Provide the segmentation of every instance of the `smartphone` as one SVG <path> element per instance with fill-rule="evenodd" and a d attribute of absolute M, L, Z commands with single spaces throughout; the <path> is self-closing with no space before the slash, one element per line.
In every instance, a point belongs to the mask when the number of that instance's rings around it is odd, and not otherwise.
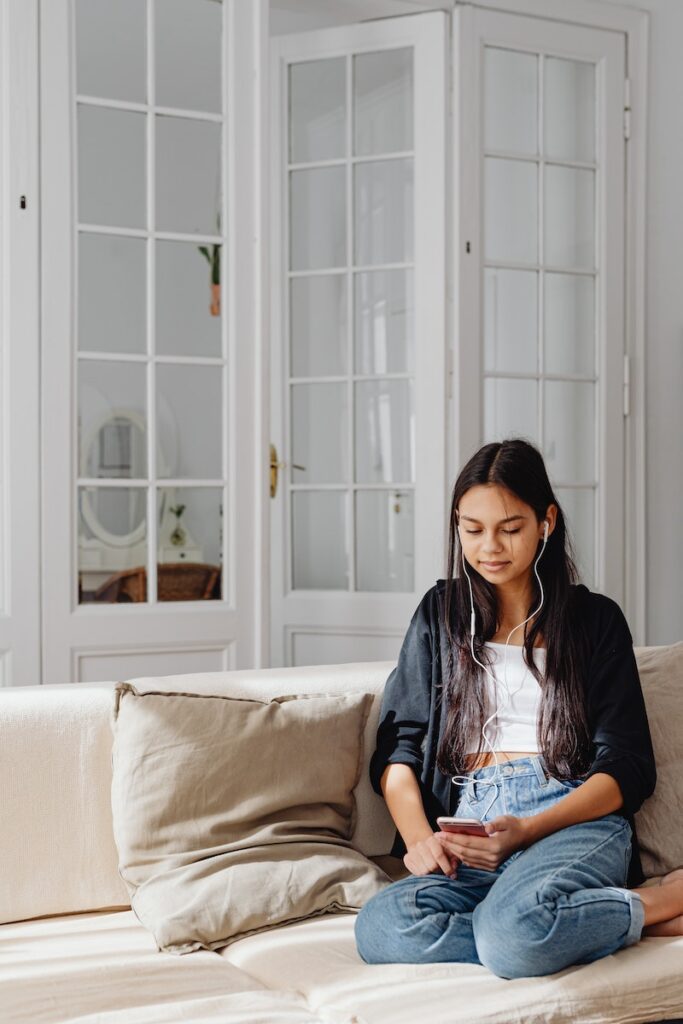
<path fill-rule="evenodd" d="M 463 818 L 443 816 L 437 818 L 437 823 L 442 831 L 472 835 L 476 835 L 488 837 L 484 824 L 480 820 L 472 818 Z"/>

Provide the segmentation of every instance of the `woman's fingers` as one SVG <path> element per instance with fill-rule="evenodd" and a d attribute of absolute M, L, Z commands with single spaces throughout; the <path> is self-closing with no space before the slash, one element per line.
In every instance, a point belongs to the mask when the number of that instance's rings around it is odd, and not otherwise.
<path fill-rule="evenodd" d="M 458 857 L 444 848 L 437 837 L 437 833 L 416 843 L 409 849 L 404 857 L 404 864 L 414 874 L 426 874 L 441 870 L 447 877 L 454 877 L 458 862 Z"/>

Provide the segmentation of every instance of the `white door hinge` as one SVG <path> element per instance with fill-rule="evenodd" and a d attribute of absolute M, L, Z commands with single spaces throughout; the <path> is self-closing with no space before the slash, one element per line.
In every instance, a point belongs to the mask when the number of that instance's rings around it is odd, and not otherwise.
<path fill-rule="evenodd" d="M 630 358 L 628 355 L 624 355 L 623 396 L 623 413 L 625 417 L 630 415 Z"/>
<path fill-rule="evenodd" d="M 624 137 L 627 141 L 631 136 L 631 112 L 630 89 L 630 79 L 626 78 L 624 81 Z"/>

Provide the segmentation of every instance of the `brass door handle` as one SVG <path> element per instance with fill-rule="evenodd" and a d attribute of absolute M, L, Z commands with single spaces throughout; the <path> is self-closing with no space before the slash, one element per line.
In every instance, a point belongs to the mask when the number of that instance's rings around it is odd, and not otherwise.
<path fill-rule="evenodd" d="M 270 494 L 271 498 L 275 497 L 277 490 L 278 474 L 278 470 L 287 466 L 287 462 L 279 462 L 276 447 L 271 442 L 270 447 Z M 292 464 L 293 468 L 305 471 L 306 467 L 296 464 Z"/>

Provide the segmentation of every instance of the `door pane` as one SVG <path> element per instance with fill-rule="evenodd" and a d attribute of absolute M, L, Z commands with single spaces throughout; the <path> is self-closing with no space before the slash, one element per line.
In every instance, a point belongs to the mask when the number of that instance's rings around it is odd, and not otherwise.
<path fill-rule="evenodd" d="M 137 0 L 76 0 L 75 12 L 76 60 L 77 93 L 89 96 L 144 103 L 146 98 L 146 5 Z"/>
<path fill-rule="evenodd" d="M 356 590 L 361 591 L 411 592 L 414 588 L 414 522 L 413 491 L 360 490 L 356 492 Z"/>
<path fill-rule="evenodd" d="M 523 436 L 538 445 L 538 411 L 537 382 L 533 380 L 520 380 L 487 378 L 484 383 L 484 419 L 485 443 L 504 439 L 510 436 Z"/>
<path fill-rule="evenodd" d="M 181 488 L 160 488 L 157 495 L 158 535 L 157 601 L 199 600 L 219 600 L 221 596 L 221 580 L 223 517 L 223 492 L 221 488 Z"/>
<path fill-rule="evenodd" d="M 355 274 L 355 372 L 359 374 L 375 374 L 405 372 L 414 373 L 413 270 L 389 270 Z"/>
<path fill-rule="evenodd" d="M 291 163 L 299 163 L 344 157 L 346 150 L 346 58 L 336 58 L 305 62 L 289 65 L 289 158 Z"/>
<path fill-rule="evenodd" d="M 342 166 L 290 172 L 290 269 L 295 270 L 322 269 L 345 266 L 347 261 L 346 248 L 346 207 L 345 170 Z"/>
<path fill-rule="evenodd" d="M 595 509 L 595 488 L 556 488 L 555 492 L 565 515 L 568 530 L 576 552 L 578 567 L 582 580 L 590 589 L 594 589 L 596 585 L 595 560 L 595 538 L 596 532 Z"/>
<path fill-rule="evenodd" d="M 211 479 L 222 478 L 222 371 L 221 367 L 184 364 L 160 365 L 156 367 L 157 437 L 157 477 Z"/>
<path fill-rule="evenodd" d="M 486 158 L 484 170 L 484 208 L 485 258 L 492 261 L 500 260 L 529 263 L 538 262 L 537 164 L 521 161 Z"/>
<path fill-rule="evenodd" d="M 355 166 L 354 181 L 354 209 L 355 263 L 361 265 L 396 262 L 411 262 L 413 258 L 413 159 L 401 159 L 364 163 Z"/>
<path fill-rule="evenodd" d="M 545 381 L 545 391 L 545 455 L 549 471 L 556 480 L 563 482 L 591 483 L 596 477 L 595 450 L 595 384 L 590 382 Z"/>
<path fill-rule="evenodd" d="M 334 274 L 292 278 L 290 282 L 290 302 L 291 374 L 296 377 L 334 375 L 347 373 L 347 281 L 345 276 Z"/>
<path fill-rule="evenodd" d="M 78 240 L 78 344 L 81 351 L 116 353 L 143 353 L 146 348 L 146 243 L 144 239 L 80 232 Z"/>
<path fill-rule="evenodd" d="M 158 105 L 218 113 L 222 109 L 221 88 L 222 4 L 209 0 L 156 0 L 154 11 L 155 43 L 156 101 Z"/>
<path fill-rule="evenodd" d="M 588 162 L 595 161 L 595 65 L 585 62 L 547 57 L 545 62 L 544 77 L 545 82 L 544 129 L 545 152 L 548 157 Z"/>
<path fill-rule="evenodd" d="M 146 209 L 145 177 L 146 173 L 145 138 L 146 115 L 139 113 L 78 104 L 78 213 L 80 222 L 110 226 L 141 228 L 145 227 Z"/>
<path fill-rule="evenodd" d="M 293 483 L 340 483 L 348 480 L 347 399 L 347 388 L 345 384 L 328 383 L 292 384 L 291 392 L 292 466 L 291 479 Z"/>
<path fill-rule="evenodd" d="M 221 166 L 220 149 L 221 129 L 220 124 L 186 118 L 156 116 L 156 226 L 158 230 L 216 235 L 220 233 L 221 182 Z"/>
<path fill-rule="evenodd" d="M 354 128 L 354 155 L 370 155 L 411 150 L 413 146 L 413 53 L 411 47 L 357 55 L 353 59 Z"/>
<path fill-rule="evenodd" d="M 106 479 L 139 479 L 146 476 L 147 468 L 146 439 L 146 368 L 143 363 L 97 361 L 80 361 L 78 370 L 79 382 L 78 400 L 79 422 L 79 475 L 83 477 Z"/>
<path fill-rule="evenodd" d="M 591 376 L 595 373 L 595 308 L 594 299 L 595 283 L 594 278 L 589 276 L 547 273 L 545 277 L 545 371 L 554 374 L 573 374 Z"/>
<path fill-rule="evenodd" d="M 538 358 L 538 276 L 536 272 L 494 269 L 484 269 L 484 339 L 486 371 L 536 373 Z"/>
<path fill-rule="evenodd" d="M 536 156 L 538 148 L 538 57 L 534 55 L 490 47 L 486 47 L 484 67 L 484 146 L 486 150 L 495 150 Z"/>
<path fill-rule="evenodd" d="M 546 167 L 544 226 L 545 261 L 549 265 L 593 269 L 595 265 L 594 171 L 551 165 Z"/>
<path fill-rule="evenodd" d="M 220 281 L 221 246 L 214 244 L 202 245 L 185 242 L 156 242 L 156 349 L 158 354 L 192 356 L 221 356 L 221 304 Z"/>
<path fill-rule="evenodd" d="M 355 478 L 357 482 L 409 482 L 414 480 L 415 466 L 414 448 L 415 442 L 415 418 L 412 380 L 359 381 L 355 386 Z"/>
<path fill-rule="evenodd" d="M 348 588 L 348 561 L 346 535 L 346 491 L 299 491 L 292 493 L 292 553 L 293 589 L 329 589 L 344 590 Z"/>
<path fill-rule="evenodd" d="M 79 603 L 118 603 L 141 602 L 146 600 L 145 568 L 147 555 L 146 516 L 146 488 L 112 487 L 81 487 L 78 491 L 78 545 Z"/>

